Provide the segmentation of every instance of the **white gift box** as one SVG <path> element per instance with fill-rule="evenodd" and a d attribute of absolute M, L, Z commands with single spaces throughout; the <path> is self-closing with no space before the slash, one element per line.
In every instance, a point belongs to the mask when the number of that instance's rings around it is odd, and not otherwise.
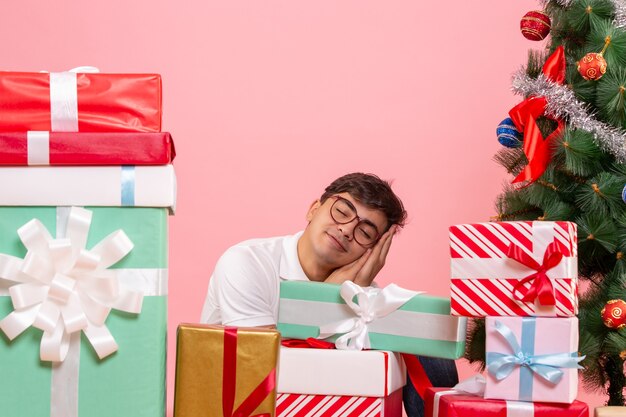
<path fill-rule="evenodd" d="M 330 415 L 340 415 L 346 417 L 402 417 L 402 388 L 406 382 L 406 369 L 400 354 L 386 351 L 354 351 L 281 347 L 279 360 L 277 390 L 277 417 L 320 417 Z"/>
<path fill-rule="evenodd" d="M 44 166 L 22 167 L 3 167 L 0 171 L 0 205 L 9 206 L 111 206 L 166 207 L 174 211 L 176 203 L 176 178 L 172 164 L 160 166 L 66 166 L 54 167 Z"/>
<path fill-rule="evenodd" d="M 406 385 L 406 367 L 399 353 L 372 350 L 364 351 L 353 351 L 328 349 L 291 348 L 281 347 L 278 371 L 277 392 L 284 393 L 383 397 Z"/>

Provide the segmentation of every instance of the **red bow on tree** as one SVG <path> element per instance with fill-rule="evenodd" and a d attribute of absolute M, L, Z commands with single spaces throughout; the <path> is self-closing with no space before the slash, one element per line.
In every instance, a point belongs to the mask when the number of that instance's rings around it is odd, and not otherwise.
<path fill-rule="evenodd" d="M 523 143 L 523 150 L 529 162 L 513 181 L 515 183 L 526 181 L 528 186 L 539 178 L 545 171 L 551 159 L 551 142 L 563 132 L 564 126 L 563 120 L 555 120 L 558 124 L 557 129 L 544 139 L 536 122 L 538 117 L 545 114 L 547 102 L 545 97 L 531 96 L 510 110 L 509 115 L 519 132 L 523 132 L 524 136 Z M 566 63 L 563 46 L 559 46 L 555 51 L 546 61 L 543 67 L 543 73 L 550 80 L 558 84 L 563 84 L 565 77 Z"/>

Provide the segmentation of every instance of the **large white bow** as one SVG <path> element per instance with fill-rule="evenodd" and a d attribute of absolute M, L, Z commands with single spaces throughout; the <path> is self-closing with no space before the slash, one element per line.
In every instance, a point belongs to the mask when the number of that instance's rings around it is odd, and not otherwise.
<path fill-rule="evenodd" d="M 106 269 L 125 257 L 133 249 L 133 244 L 122 230 L 118 230 L 103 239 L 90 250 L 85 249 L 93 212 L 79 207 L 71 207 L 64 236 L 58 236 L 55 240 L 39 220 L 33 219 L 16 231 L 27 250 L 26 256 L 22 259 L 0 253 L 0 278 L 18 283 L 8 289 L 15 310 L 0 322 L 0 328 L 11 341 L 30 326 L 43 330 L 40 354 L 41 360 L 59 362 L 64 360 L 68 351 L 71 334 L 82 330 L 101 359 L 115 352 L 118 346 L 105 324 L 107 318 L 112 308 L 138 314 L 142 309 L 143 292 L 120 288 L 115 270 Z"/>
<path fill-rule="evenodd" d="M 336 349 L 349 350 L 360 350 L 370 348 L 370 341 L 368 331 L 368 324 L 395 311 L 408 301 L 414 296 L 421 293 L 404 289 L 392 283 L 383 289 L 371 287 L 363 288 L 350 281 L 346 281 L 341 285 L 340 294 L 346 304 L 355 312 L 355 317 L 340 320 L 335 322 L 320 326 L 320 333 L 319 338 L 326 338 L 338 333 L 345 333 L 335 341 Z"/>

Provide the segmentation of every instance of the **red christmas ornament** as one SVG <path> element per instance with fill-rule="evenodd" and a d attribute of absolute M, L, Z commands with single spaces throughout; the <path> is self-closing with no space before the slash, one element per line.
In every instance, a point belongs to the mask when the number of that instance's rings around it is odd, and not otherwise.
<path fill-rule="evenodd" d="M 601 53 L 587 53 L 578 63 L 578 70 L 581 75 L 584 79 L 592 81 L 599 80 L 605 73 L 607 68 L 607 64 Z"/>
<path fill-rule="evenodd" d="M 620 299 L 611 300 L 606 303 L 604 307 L 601 311 L 601 315 L 604 325 L 612 329 L 621 329 L 626 327 L 626 302 Z"/>
<path fill-rule="evenodd" d="M 541 11 L 530 11 L 524 15 L 520 23 L 520 29 L 523 36 L 530 40 L 537 41 L 543 40 L 550 32 L 551 25 L 551 21 L 548 15 Z"/>

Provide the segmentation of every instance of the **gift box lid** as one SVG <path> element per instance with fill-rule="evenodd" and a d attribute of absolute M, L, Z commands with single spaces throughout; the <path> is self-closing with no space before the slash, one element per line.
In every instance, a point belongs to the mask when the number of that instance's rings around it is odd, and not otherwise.
<path fill-rule="evenodd" d="M 278 374 L 278 393 L 355 396 L 385 397 L 406 384 L 406 370 L 405 365 L 399 353 L 373 350 L 357 351 L 326 349 L 292 348 L 281 347 L 280 352 Z"/>

